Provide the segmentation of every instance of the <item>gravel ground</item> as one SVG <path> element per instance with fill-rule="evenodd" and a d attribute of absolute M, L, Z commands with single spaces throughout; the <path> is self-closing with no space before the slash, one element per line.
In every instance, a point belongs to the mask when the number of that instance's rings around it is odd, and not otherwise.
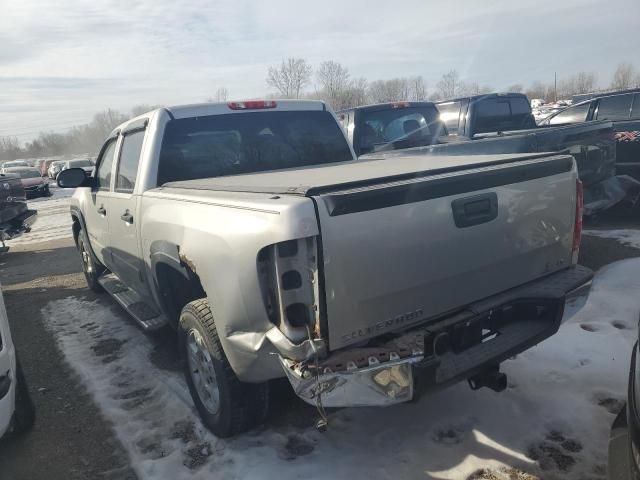
<path fill-rule="evenodd" d="M 43 326 L 41 311 L 49 302 L 71 296 L 91 300 L 98 298 L 86 288 L 75 248 L 71 238 L 14 245 L 8 254 L 0 257 L 0 275 L 13 335 L 37 409 L 37 420 L 34 430 L 23 437 L 0 443 L 0 480 L 135 478 L 135 474 L 129 469 L 127 455 L 112 433 L 111 427 L 101 416 L 100 412 L 63 359 L 52 337 Z M 619 259 L 640 256 L 640 249 L 623 246 L 615 239 L 584 236 L 580 257 L 580 263 L 595 269 Z M 301 402 L 296 402 L 289 391 L 276 392 L 280 407 L 284 403 L 296 405 L 293 409 L 277 409 L 269 422 L 272 427 L 288 423 L 309 425 L 314 419 L 313 412 Z M 175 368 L 176 360 L 174 344 L 169 336 L 162 334 L 149 337 L 154 344 L 153 363 L 160 369 Z M 609 223 L 603 217 L 587 224 L 587 228 L 640 228 L 640 214 L 630 218 L 617 218 Z M 109 299 L 102 295 L 99 301 L 109 305 Z"/>

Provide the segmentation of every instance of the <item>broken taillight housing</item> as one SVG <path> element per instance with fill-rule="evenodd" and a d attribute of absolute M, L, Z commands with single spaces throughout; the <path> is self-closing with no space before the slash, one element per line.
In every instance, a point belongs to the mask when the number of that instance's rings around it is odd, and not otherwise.
<path fill-rule="evenodd" d="M 581 239 L 583 224 L 584 198 L 583 189 L 583 185 L 580 179 L 576 179 L 576 200 L 575 217 L 572 250 L 572 264 L 576 265 L 578 262 L 579 251 Z"/>
<path fill-rule="evenodd" d="M 318 336 L 319 329 L 318 284 L 318 265 L 317 242 L 316 237 L 308 237 L 300 239 L 290 240 L 265 247 L 259 252 L 257 261 L 259 278 L 262 291 L 265 308 L 270 321 L 274 324 L 294 343 L 298 343 L 308 338 L 310 331 L 314 336 Z"/>

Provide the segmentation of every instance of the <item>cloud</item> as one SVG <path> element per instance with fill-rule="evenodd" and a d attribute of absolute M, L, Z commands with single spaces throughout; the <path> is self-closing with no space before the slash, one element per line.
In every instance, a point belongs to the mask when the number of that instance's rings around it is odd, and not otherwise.
<path fill-rule="evenodd" d="M 566 76 L 578 70 L 596 70 L 606 79 L 617 62 L 634 59 L 634 49 L 640 39 L 636 23 L 640 15 L 640 4 L 635 0 L 606 1 L 602 0 L 542 0 L 525 2 L 456 0 L 455 4 L 420 0 L 400 0 L 393 2 L 326 0 L 316 3 L 285 0 L 262 2 L 247 0 L 192 0 L 179 2 L 166 0 L 107 0 L 100 2 L 67 0 L 62 9 L 58 0 L 23 0 L 3 9 L 0 25 L 0 108 L 22 114 L 0 119 L 0 135 L 10 131 L 29 132 L 42 123 L 37 112 L 57 110 L 59 119 L 50 116 L 50 129 L 85 115 L 86 122 L 94 112 L 108 107 L 126 109 L 138 103 L 167 104 L 201 101 L 212 95 L 219 86 L 226 86 L 234 98 L 261 96 L 266 93 L 265 75 L 268 67 L 289 56 L 302 56 L 314 64 L 330 59 L 344 63 L 353 75 L 373 79 L 422 74 L 432 87 L 443 73 L 455 67 L 467 79 L 501 88 L 516 82 L 526 84 L 537 79 L 552 78 L 554 71 Z"/>

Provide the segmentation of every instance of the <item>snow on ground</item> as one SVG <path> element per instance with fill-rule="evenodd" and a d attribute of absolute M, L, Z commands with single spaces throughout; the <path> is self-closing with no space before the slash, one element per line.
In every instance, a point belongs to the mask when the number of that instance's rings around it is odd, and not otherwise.
<path fill-rule="evenodd" d="M 69 199 L 73 194 L 74 190 L 70 189 L 60 189 L 53 187 L 51 190 L 53 194 L 51 197 L 40 197 L 28 200 L 28 208 L 37 210 L 38 214 L 38 218 L 32 227 L 31 231 L 7 242 L 9 246 L 21 244 L 29 244 L 64 238 L 71 237 L 72 233 L 71 226 L 72 224 L 69 209 Z"/>
<path fill-rule="evenodd" d="M 622 244 L 640 249 L 640 230 L 634 229 L 617 229 L 613 230 L 584 230 L 583 235 L 595 236 L 603 238 L 615 239 Z"/>
<path fill-rule="evenodd" d="M 561 330 L 553 337 L 503 365 L 509 377 L 509 388 L 500 394 L 484 389 L 473 393 L 464 383 L 413 402 L 384 409 L 367 408 L 343 409 L 331 415 L 329 431 L 325 434 L 292 425 L 254 431 L 230 440 L 218 439 L 201 426 L 180 371 L 159 369 L 150 359 L 154 357 L 154 343 L 129 321 L 110 300 L 86 301 L 71 297 L 50 303 L 42 312 L 67 361 L 77 371 L 130 454 L 132 465 L 142 479 L 209 479 L 255 478 L 354 479 L 405 478 L 465 479 L 480 468 L 497 472 L 509 466 L 520 469 L 540 477 L 569 479 L 604 478 L 608 432 L 615 415 L 625 397 L 630 355 L 635 338 L 640 306 L 640 258 L 610 264 L 597 274 L 589 297 L 569 302 Z"/>

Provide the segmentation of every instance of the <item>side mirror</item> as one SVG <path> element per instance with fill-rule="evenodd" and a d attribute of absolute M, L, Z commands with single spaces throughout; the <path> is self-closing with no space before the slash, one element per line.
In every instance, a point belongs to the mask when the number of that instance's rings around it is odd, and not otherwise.
<path fill-rule="evenodd" d="M 92 179 L 86 175 L 85 171 L 81 168 L 69 168 L 71 169 L 64 170 L 59 173 L 57 177 L 57 183 L 60 188 L 68 188 L 87 187 L 92 186 Z"/>

